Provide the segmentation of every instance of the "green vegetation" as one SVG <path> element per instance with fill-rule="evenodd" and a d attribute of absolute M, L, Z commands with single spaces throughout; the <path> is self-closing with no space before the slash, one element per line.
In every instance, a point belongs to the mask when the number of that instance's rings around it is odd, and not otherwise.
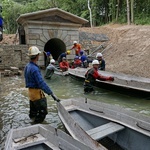
<path fill-rule="evenodd" d="M 5 32 L 8 33 L 15 33 L 17 29 L 18 25 L 17 26 L 16 20 L 19 16 L 20 14 L 24 14 L 24 13 L 47 9 L 57 7 L 64 10 L 84 18 L 88 20 L 90 20 L 90 13 L 88 7 L 88 1 L 90 2 L 90 6 L 92 15 L 92 25 L 95 26 L 103 25 L 104 24 L 113 22 L 118 23 L 126 23 L 131 24 L 131 23 L 144 25 L 145 24 L 150 24 L 150 0 L 1 0 L 0 6 L 1 4 L 3 8 L 3 10 L 2 15 L 4 19 L 4 24 Z"/>

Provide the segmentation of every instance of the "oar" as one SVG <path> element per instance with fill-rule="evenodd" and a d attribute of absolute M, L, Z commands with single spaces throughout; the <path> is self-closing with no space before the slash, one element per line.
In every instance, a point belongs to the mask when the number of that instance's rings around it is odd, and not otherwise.
<path fill-rule="evenodd" d="M 59 102 L 60 102 L 60 99 L 58 98 L 53 94 L 51 95 L 54 100 L 54 101 Z"/>

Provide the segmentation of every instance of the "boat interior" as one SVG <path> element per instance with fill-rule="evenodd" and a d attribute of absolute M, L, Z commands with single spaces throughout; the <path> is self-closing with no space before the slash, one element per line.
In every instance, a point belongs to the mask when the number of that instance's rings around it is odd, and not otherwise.
<path fill-rule="evenodd" d="M 77 110 L 73 110 L 69 111 L 69 113 L 74 120 L 79 124 L 81 128 L 85 130 L 87 134 L 89 134 L 94 140 L 98 141 L 105 147 L 110 150 L 116 150 L 114 149 L 121 150 L 143 150 L 141 149 L 147 150 L 150 145 L 149 140 L 150 138 L 138 132 L 120 124 L 116 123 L 111 121 L 89 113 L 79 110 L 75 109 Z"/>

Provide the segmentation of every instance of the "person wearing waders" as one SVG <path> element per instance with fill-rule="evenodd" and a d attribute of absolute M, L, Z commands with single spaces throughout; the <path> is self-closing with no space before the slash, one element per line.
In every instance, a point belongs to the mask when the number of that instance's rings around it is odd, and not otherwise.
<path fill-rule="evenodd" d="M 108 76 L 102 76 L 102 75 L 98 73 L 99 62 L 98 60 L 94 60 L 93 59 L 92 64 L 93 67 L 86 72 L 85 76 L 84 87 L 84 91 L 85 93 L 89 93 L 93 91 L 94 91 L 94 90 L 93 86 L 96 80 L 96 79 L 104 81 L 114 81 L 114 77 Z"/>
<path fill-rule="evenodd" d="M 37 63 L 39 59 L 39 54 L 42 52 L 35 46 L 31 46 L 28 51 L 28 55 L 30 59 L 30 61 L 25 67 L 24 71 L 25 83 L 27 89 L 28 87 L 28 93 L 30 106 L 29 115 L 30 118 L 33 118 L 35 123 L 39 123 L 43 122 L 45 118 L 48 113 L 47 108 L 47 100 L 44 93 L 45 93 L 52 96 L 52 97 L 55 101 L 59 102 L 59 100 L 54 94 L 50 88 L 43 79 L 38 65 L 37 64 Z"/>
<path fill-rule="evenodd" d="M 52 59 L 50 60 L 50 64 L 47 66 L 44 78 L 47 79 L 51 79 L 51 78 L 53 75 L 55 71 L 62 72 L 62 71 L 56 68 L 55 65 L 55 61 L 56 60 Z"/>

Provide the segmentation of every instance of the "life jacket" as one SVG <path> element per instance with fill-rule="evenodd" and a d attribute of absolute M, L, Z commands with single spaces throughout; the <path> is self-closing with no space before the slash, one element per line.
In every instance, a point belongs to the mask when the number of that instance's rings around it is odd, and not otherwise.
<path fill-rule="evenodd" d="M 95 84 L 93 83 L 97 80 L 96 79 L 94 75 L 96 72 L 95 68 L 92 68 L 88 70 L 85 75 L 85 82 L 92 84 Z"/>

